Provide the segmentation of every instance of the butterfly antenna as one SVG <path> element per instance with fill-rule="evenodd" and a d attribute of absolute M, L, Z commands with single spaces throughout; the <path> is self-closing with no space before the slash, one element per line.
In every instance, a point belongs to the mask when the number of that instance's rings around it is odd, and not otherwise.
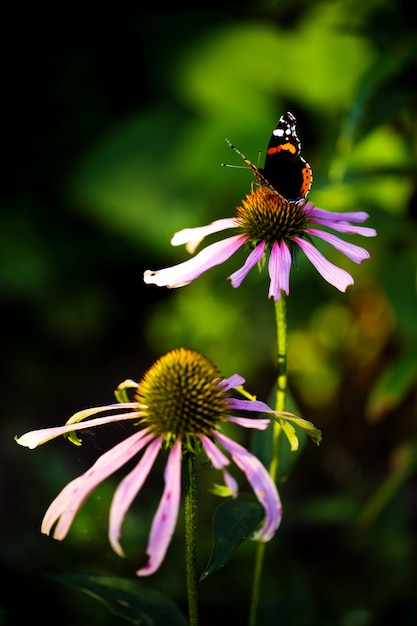
<path fill-rule="evenodd" d="M 249 163 L 247 159 L 244 154 L 240 151 L 231 143 L 229 139 L 225 138 L 227 139 L 225 139 L 230 148 L 234 150 L 245 162 L 248 166 Z M 246 167 L 245 166 L 241 166 L 233 165 L 225 163 L 221 163 L 221 165 L 226 167 L 241 168 L 246 169 Z"/>

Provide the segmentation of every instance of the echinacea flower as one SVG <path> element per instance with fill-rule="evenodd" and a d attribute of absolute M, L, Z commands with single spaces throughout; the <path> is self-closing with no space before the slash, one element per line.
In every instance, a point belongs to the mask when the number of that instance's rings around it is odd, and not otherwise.
<path fill-rule="evenodd" d="M 235 412 L 247 411 L 273 413 L 262 401 L 234 398 L 230 396 L 231 390 L 241 387 L 245 380 L 237 374 L 223 380 L 217 369 L 206 357 L 195 351 L 181 348 L 172 351 L 157 360 L 144 376 L 139 384 L 129 379 L 121 384 L 115 394 L 120 402 L 77 412 L 62 426 L 31 431 L 16 439 L 17 443 L 32 449 L 60 435 L 66 435 L 76 443 L 81 443 L 73 432 L 122 420 L 132 420 L 138 430 L 99 457 L 89 470 L 69 483 L 51 503 L 42 521 L 41 531 L 49 535 L 54 526 L 53 537 L 61 541 L 66 536 L 78 511 L 93 489 L 135 456 L 142 453 L 137 464 L 118 485 L 111 504 L 109 522 L 109 542 L 117 554 L 124 556 L 120 541 L 122 525 L 126 512 L 143 485 L 159 453 L 163 450 L 168 451 L 164 477 L 165 485 L 160 502 L 152 523 L 147 549 L 148 563 L 137 571 L 137 575 L 150 575 L 158 569 L 164 558 L 174 532 L 180 506 L 182 454 L 196 454 L 203 449 L 214 468 L 222 471 L 227 491 L 237 497 L 238 483 L 226 469 L 230 462 L 227 453 L 244 474 L 265 511 L 263 523 L 254 535 L 254 539 L 265 542 L 272 538 L 281 521 L 281 504 L 276 486 L 262 463 L 244 447 L 222 432 L 221 424 L 232 423 L 246 428 L 267 429 L 270 419 L 236 416 Z M 128 398 L 127 389 L 133 389 L 135 399 L 131 402 L 120 401 Z M 105 416 L 90 418 L 104 412 Z"/>
<path fill-rule="evenodd" d="M 316 207 L 304 199 L 293 201 L 287 200 L 268 185 L 259 185 L 248 194 L 237 209 L 236 217 L 220 219 L 206 226 L 185 229 L 176 233 L 171 240 L 172 245 L 186 244 L 187 251 L 193 253 L 201 241 L 208 235 L 232 228 L 238 233 L 225 239 L 209 245 L 192 258 L 177 265 L 155 271 L 147 270 L 144 274 L 144 283 L 173 288 L 186 285 L 209 269 L 226 261 L 245 244 L 251 249 L 244 265 L 229 277 L 234 288 L 239 287 L 249 271 L 269 253 L 268 267 L 270 279 L 269 297 L 276 301 L 280 300 L 282 290 L 289 295 L 289 281 L 291 265 L 296 259 L 300 248 L 325 280 L 342 292 L 354 282 L 352 276 L 326 259 L 313 243 L 313 236 L 322 239 L 356 263 L 360 263 L 371 255 L 363 248 L 347 242 L 319 227 L 325 227 L 344 234 L 355 234 L 371 238 L 377 234 L 375 229 L 351 224 L 364 222 L 369 216 L 364 212 L 333 213 Z"/>

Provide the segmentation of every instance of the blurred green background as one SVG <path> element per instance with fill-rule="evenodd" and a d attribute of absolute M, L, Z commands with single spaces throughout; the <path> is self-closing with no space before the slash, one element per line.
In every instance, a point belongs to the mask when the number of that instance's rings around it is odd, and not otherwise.
<path fill-rule="evenodd" d="M 187 259 L 186 250 L 168 245 L 174 231 L 230 216 L 253 182 L 250 170 L 221 168 L 221 162 L 242 165 L 224 141 L 226 136 L 255 163 L 280 115 L 288 109 L 296 115 L 304 155 L 315 171 L 310 201 L 330 211 L 368 211 L 368 224 L 379 232 L 376 239 L 349 238 L 370 250 L 371 259 L 358 267 L 324 244 L 320 247 L 329 259 L 352 272 L 356 283 L 343 295 L 328 285 L 303 257 L 298 271 L 292 270 L 289 302 L 289 360 L 291 391 L 299 412 L 324 432 L 320 448 L 309 442 L 282 471 L 280 490 L 284 508 L 283 524 L 267 551 L 261 622 L 264 626 L 361 626 L 417 623 L 417 420 L 416 409 L 417 347 L 416 265 L 417 255 L 417 31 L 414 7 L 404 0 L 246 1 L 164 9 L 126 4 L 52 8 L 11 4 L 3 10 L 3 172 L 0 220 L 0 267 L 3 401 L 1 459 L 0 624 L 22 624 L 36 619 L 44 625 L 123 624 L 93 599 L 65 588 L 49 578 L 69 571 L 131 577 L 143 558 L 149 525 L 161 492 L 162 460 L 125 522 L 124 546 L 129 557 L 121 559 L 112 553 L 106 538 L 108 508 L 117 477 L 93 492 L 64 543 L 39 535 L 39 525 L 46 507 L 68 481 L 86 469 L 105 449 L 126 435 L 127 425 L 86 434 L 81 449 L 59 440 L 31 452 L 14 444 L 13 437 L 30 429 L 63 423 L 75 410 L 112 402 L 114 388 L 127 377 L 139 379 L 157 356 L 179 345 L 203 351 L 227 376 L 237 371 L 246 378 L 248 390 L 267 401 L 275 381 L 274 305 L 267 299 L 268 277 L 253 270 L 237 291 L 225 278 L 243 263 L 244 252 L 183 289 L 171 291 L 143 285 L 142 273 Z M 224 569 L 201 583 L 201 626 L 245 622 L 255 546 L 248 541 Z M 161 571 L 142 584 L 162 591 L 184 608 L 182 521 Z M 214 476 L 202 469 L 201 483 L 199 567 L 203 569 L 211 554 L 211 515 L 219 501 L 206 492 Z"/>

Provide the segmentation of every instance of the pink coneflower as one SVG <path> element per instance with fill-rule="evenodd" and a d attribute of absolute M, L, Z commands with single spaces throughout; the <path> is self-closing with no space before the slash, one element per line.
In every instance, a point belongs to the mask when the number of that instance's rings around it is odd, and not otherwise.
<path fill-rule="evenodd" d="M 144 282 L 172 288 L 188 284 L 207 270 L 226 261 L 246 243 L 250 251 L 244 265 L 229 277 L 233 287 L 239 287 L 246 275 L 269 252 L 268 268 L 270 279 L 269 297 L 277 301 L 281 298 L 281 289 L 288 295 L 291 264 L 295 259 L 300 248 L 325 280 L 342 292 L 354 282 L 352 276 L 326 259 L 314 245 L 313 238 L 317 237 L 325 241 L 356 263 L 360 263 L 371 255 L 363 248 L 344 241 L 335 235 L 319 228 L 325 227 L 344 234 L 354 234 L 370 237 L 376 236 L 376 230 L 367 227 L 355 226 L 350 222 L 363 223 L 369 216 L 364 212 L 334 213 L 316 207 L 304 199 L 293 201 L 287 200 L 268 185 L 259 185 L 247 195 L 238 208 L 236 217 L 220 219 L 206 226 L 185 229 L 176 233 L 171 240 L 172 245 L 186 244 L 187 250 L 192 254 L 201 241 L 208 235 L 232 228 L 236 230 L 236 234 L 208 246 L 191 259 L 177 265 L 156 271 L 147 270 L 144 274 Z"/>
<path fill-rule="evenodd" d="M 184 454 L 196 454 L 203 448 L 213 467 L 222 471 L 227 491 L 235 497 L 238 491 L 237 482 L 225 468 L 231 463 L 227 453 L 243 472 L 265 512 L 264 521 L 252 538 L 265 542 L 272 538 L 281 521 L 281 503 L 275 484 L 261 462 L 245 448 L 223 433 L 221 427 L 225 423 L 233 423 L 245 428 L 266 429 L 270 420 L 266 418 L 240 417 L 234 413 L 244 411 L 273 413 L 262 401 L 232 398 L 229 393 L 244 384 L 244 379 L 236 374 L 227 379 L 222 379 L 217 369 L 208 359 L 197 352 L 181 348 L 169 352 L 154 363 L 139 384 L 129 380 L 120 385 L 116 397 L 133 390 L 134 400 L 83 410 L 72 416 L 64 426 L 31 431 L 16 439 L 17 443 L 32 449 L 60 435 L 69 435 L 76 443 L 75 431 L 122 420 L 133 420 L 137 431 L 100 456 L 90 469 L 67 485 L 50 505 L 43 519 L 41 529 L 46 534 L 53 532 L 54 538 L 61 540 L 66 536 L 78 511 L 93 489 L 135 456 L 141 454 L 138 463 L 118 485 L 111 503 L 109 525 L 109 542 L 117 554 L 123 555 L 120 539 L 123 520 L 128 509 L 142 487 L 159 453 L 166 450 L 165 487 L 153 521 L 147 548 L 148 563 L 137 571 L 137 575 L 150 575 L 158 569 L 164 558 L 175 529 L 180 504 L 182 459 Z M 90 418 L 105 411 L 106 416 Z"/>

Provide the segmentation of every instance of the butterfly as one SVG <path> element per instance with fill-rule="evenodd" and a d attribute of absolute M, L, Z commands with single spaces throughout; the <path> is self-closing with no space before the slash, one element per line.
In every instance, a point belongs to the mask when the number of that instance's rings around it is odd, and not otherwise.
<path fill-rule="evenodd" d="M 290 112 L 286 112 L 280 118 L 271 135 L 266 153 L 264 167 L 260 168 L 256 166 L 249 160 L 227 140 L 228 144 L 241 156 L 249 167 L 253 170 L 257 183 L 273 189 L 287 200 L 296 201 L 306 197 L 311 188 L 313 177 L 311 167 L 301 155 L 301 144 L 296 131 L 296 117 Z"/>

